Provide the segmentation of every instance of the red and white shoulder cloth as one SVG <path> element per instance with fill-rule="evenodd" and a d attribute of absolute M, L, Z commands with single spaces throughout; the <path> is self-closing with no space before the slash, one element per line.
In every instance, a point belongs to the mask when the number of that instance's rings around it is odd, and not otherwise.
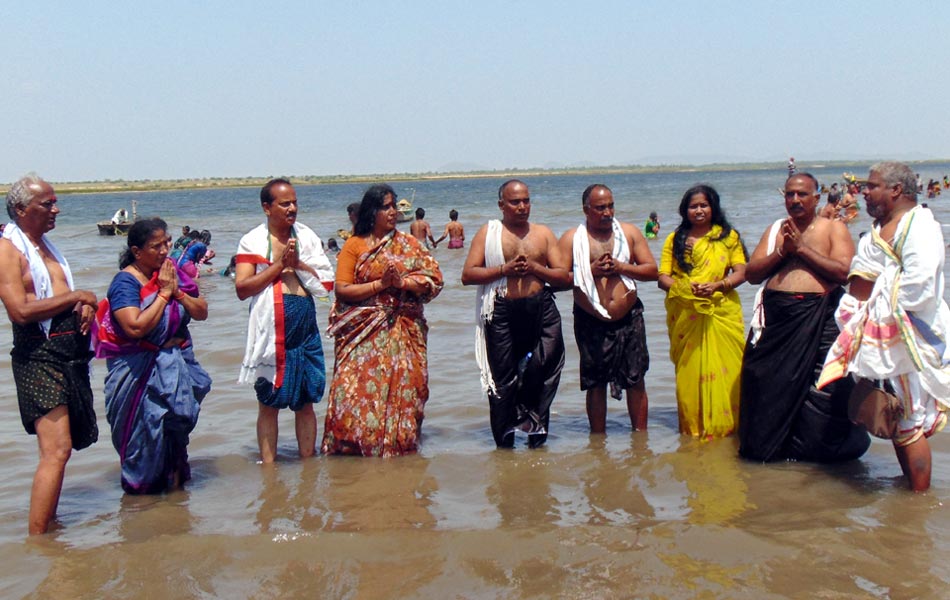
<path fill-rule="evenodd" d="M 276 389 L 282 386 L 285 363 L 283 305 L 283 286 L 279 277 L 260 292 L 251 298 L 246 349 L 238 381 L 245 384 L 252 384 L 261 377 L 271 380 Z M 297 277 L 310 295 L 315 297 L 326 296 L 332 288 L 335 277 L 334 270 L 324 251 L 320 238 L 309 228 L 296 222 L 291 233 L 297 240 L 297 247 L 301 266 L 295 270 Z M 255 264 L 257 273 L 264 270 L 275 260 L 271 255 L 270 235 L 266 222 L 252 230 L 241 238 L 236 258 L 236 264 Z"/>

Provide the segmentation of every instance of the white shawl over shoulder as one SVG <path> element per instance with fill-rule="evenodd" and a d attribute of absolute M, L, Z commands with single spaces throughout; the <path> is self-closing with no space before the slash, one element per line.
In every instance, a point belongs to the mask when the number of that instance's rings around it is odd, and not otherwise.
<path fill-rule="evenodd" d="M 487 349 L 484 327 L 486 322 L 491 322 L 496 296 L 507 294 L 507 278 L 503 277 L 489 283 L 478 286 L 476 298 L 476 339 L 475 348 L 476 360 L 481 373 L 481 380 L 483 391 L 496 391 L 488 360 Z M 505 263 L 502 247 L 502 225 L 500 220 L 490 220 L 487 225 L 485 245 L 485 266 L 491 268 L 501 266 Z"/>
<path fill-rule="evenodd" d="M 596 311 L 604 318 L 609 318 L 609 313 L 601 302 L 597 292 L 590 264 L 590 245 L 586 225 L 582 222 L 576 229 L 573 240 L 573 267 L 574 285 L 584 293 Z M 618 221 L 614 219 L 612 223 L 613 237 L 612 255 L 615 260 L 626 263 L 630 263 L 630 251 L 629 244 Z M 636 290 L 636 282 L 631 278 L 621 274 L 621 279 L 628 290 Z"/>
<path fill-rule="evenodd" d="M 260 376 L 271 380 L 276 388 L 280 387 L 284 375 L 276 368 L 284 361 L 277 358 L 283 353 L 283 346 L 277 342 L 284 339 L 284 331 L 277 331 L 275 316 L 276 294 L 282 292 L 281 280 L 277 279 L 251 298 L 246 349 L 238 382 L 252 385 Z M 294 271 L 308 293 L 313 296 L 326 296 L 334 280 L 333 268 L 323 249 L 322 241 L 311 229 L 297 222 L 292 231 L 296 238 L 300 262 L 314 270 L 299 268 Z M 269 256 L 269 232 L 266 222 L 247 233 L 239 242 L 238 261 L 256 264 L 256 273 L 264 270 L 273 262 L 273 257 Z"/>
<path fill-rule="evenodd" d="M 53 295 L 51 280 L 48 270 L 38 248 L 34 246 L 27 236 L 15 223 L 11 222 L 6 225 L 3 232 L 3 238 L 9 239 L 18 250 L 27 258 L 36 298 L 40 300 L 48 298 Z M 65 275 L 69 289 L 74 291 L 74 284 L 69 264 L 48 237 L 44 234 L 42 241 L 61 267 Z M 38 322 L 43 332 L 48 338 L 51 318 Z"/>
<path fill-rule="evenodd" d="M 763 299 L 765 289 L 769 279 L 766 279 L 760 283 L 753 301 L 753 310 L 750 327 L 752 333 L 751 342 L 754 347 L 766 326 Z M 766 254 L 770 254 L 775 250 L 777 237 L 782 225 L 786 219 L 782 218 L 775 221 L 770 228 Z"/>

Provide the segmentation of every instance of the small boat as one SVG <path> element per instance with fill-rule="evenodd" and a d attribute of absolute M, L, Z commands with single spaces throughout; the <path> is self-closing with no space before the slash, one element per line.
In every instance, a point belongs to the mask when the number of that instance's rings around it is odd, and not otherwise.
<path fill-rule="evenodd" d="M 127 211 L 123 208 L 118 209 L 111 220 L 104 220 L 96 223 L 99 235 L 111 236 L 120 235 L 126 235 L 136 219 L 136 201 L 132 200 L 132 220 L 129 219 Z"/>
<path fill-rule="evenodd" d="M 113 236 L 118 235 L 127 235 L 127 234 L 133 223 L 131 221 L 127 221 L 116 223 L 111 222 L 113 221 L 99 221 L 97 224 L 99 235 Z"/>
<path fill-rule="evenodd" d="M 408 200 L 403 198 L 398 201 L 396 205 L 396 208 L 398 212 L 397 217 L 397 223 L 402 223 L 411 221 L 414 217 L 414 212 L 412 207 L 412 203 L 414 199 L 415 192 L 413 188 L 412 197 Z"/>

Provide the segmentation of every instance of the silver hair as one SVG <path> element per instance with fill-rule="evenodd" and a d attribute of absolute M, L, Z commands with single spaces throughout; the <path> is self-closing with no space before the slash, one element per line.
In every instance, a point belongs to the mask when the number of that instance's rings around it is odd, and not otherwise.
<path fill-rule="evenodd" d="M 916 175 L 912 169 L 906 164 L 894 161 L 883 161 L 875 164 L 871 166 L 870 171 L 878 173 L 885 182 L 888 187 L 896 185 L 901 185 L 902 189 L 902 195 L 916 201 L 917 195 L 917 180 Z"/>
<path fill-rule="evenodd" d="M 15 221 L 17 216 L 15 211 L 19 208 L 25 208 L 33 199 L 35 192 L 33 188 L 41 185 L 45 181 L 34 172 L 30 172 L 18 179 L 10 188 L 6 196 L 7 211 L 10 218 Z"/>

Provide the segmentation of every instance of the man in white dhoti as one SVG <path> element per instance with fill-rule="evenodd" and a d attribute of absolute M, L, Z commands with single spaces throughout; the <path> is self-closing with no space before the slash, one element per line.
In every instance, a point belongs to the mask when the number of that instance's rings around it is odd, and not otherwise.
<path fill-rule="evenodd" d="M 874 219 L 872 231 L 861 239 L 850 270 L 850 293 L 842 297 L 836 316 L 842 331 L 829 353 L 819 381 L 819 386 L 848 374 L 871 380 L 882 380 L 885 388 L 894 392 L 903 407 L 903 415 L 893 442 L 900 465 L 914 491 L 929 489 L 931 476 L 931 452 L 927 438 L 946 424 L 946 409 L 950 406 L 950 353 L 946 344 L 947 333 L 950 328 L 950 310 L 944 300 L 944 240 L 940 226 L 929 209 L 917 205 L 916 176 L 908 166 L 893 161 L 872 165 L 864 193 L 868 212 Z"/>

